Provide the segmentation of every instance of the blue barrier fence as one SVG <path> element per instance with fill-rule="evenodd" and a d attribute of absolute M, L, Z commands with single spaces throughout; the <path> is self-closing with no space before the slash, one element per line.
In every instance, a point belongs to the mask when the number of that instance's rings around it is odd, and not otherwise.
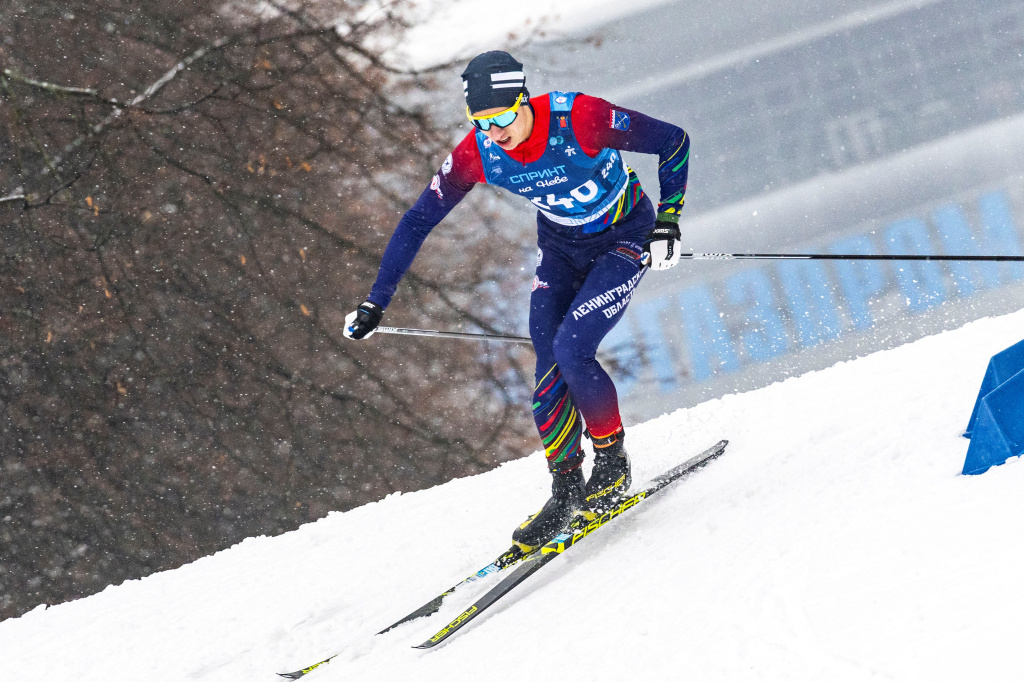
<path fill-rule="evenodd" d="M 980 474 L 1012 457 L 1024 455 L 1024 340 L 991 357 L 966 431 L 963 435 L 971 439 L 963 469 L 963 474 Z"/>

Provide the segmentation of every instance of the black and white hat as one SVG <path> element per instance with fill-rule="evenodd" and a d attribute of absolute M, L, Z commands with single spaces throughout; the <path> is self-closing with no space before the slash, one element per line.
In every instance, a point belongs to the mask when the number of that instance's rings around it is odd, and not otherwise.
<path fill-rule="evenodd" d="M 505 51 L 490 51 L 481 54 L 471 60 L 462 74 L 465 99 L 471 112 L 476 112 L 498 107 L 507 108 L 513 106 L 520 93 L 524 93 L 523 103 L 528 102 L 528 92 L 525 85 L 525 77 L 522 64 Z"/>

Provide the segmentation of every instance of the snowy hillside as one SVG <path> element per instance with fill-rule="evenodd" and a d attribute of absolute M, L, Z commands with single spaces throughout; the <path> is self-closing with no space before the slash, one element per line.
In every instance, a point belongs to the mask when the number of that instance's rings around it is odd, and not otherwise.
<path fill-rule="evenodd" d="M 420 682 L 480 679 L 515 670 L 517 678 L 544 680 L 682 679 L 708 681 L 1020 680 L 1024 663 L 1018 639 L 1024 620 L 1024 545 L 1021 530 L 1024 467 L 1016 460 L 974 478 L 959 475 L 967 444 L 961 437 L 989 356 L 1024 337 L 1024 311 L 992 319 L 741 395 L 733 395 L 653 420 L 628 431 L 636 480 L 643 480 L 722 437 L 732 441 L 725 456 L 548 566 L 445 646 L 426 652 L 412 649 L 494 582 L 476 583 L 448 598 L 442 613 L 376 637 L 371 634 L 483 565 L 506 546 L 511 528 L 544 500 L 547 477 L 539 454 L 488 473 L 340 513 L 276 538 L 257 538 L 179 569 L 109 588 L 100 594 L 0 623 L 0 681 L 265 681 L 341 650 L 343 654 L 307 678 L 313 682 L 414 679 Z"/>

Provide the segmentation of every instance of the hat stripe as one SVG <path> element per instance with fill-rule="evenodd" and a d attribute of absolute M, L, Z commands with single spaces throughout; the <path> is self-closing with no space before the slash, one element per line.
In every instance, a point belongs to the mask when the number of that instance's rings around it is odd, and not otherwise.
<path fill-rule="evenodd" d="M 518 82 L 508 83 L 498 83 L 492 84 L 492 89 L 521 88 L 524 84 L 522 80 Z"/>
<path fill-rule="evenodd" d="M 524 81 L 525 77 L 523 71 L 517 71 L 513 72 L 494 73 L 490 75 L 492 83 L 496 81 L 504 81 L 515 80 Z"/>

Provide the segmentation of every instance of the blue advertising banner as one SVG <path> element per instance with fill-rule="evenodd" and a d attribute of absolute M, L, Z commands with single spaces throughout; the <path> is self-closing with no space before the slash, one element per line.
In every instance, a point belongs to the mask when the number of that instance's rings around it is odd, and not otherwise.
<path fill-rule="evenodd" d="M 734 390 L 748 388 L 896 344 L 891 341 L 909 336 L 892 330 L 899 327 L 935 328 L 937 323 L 922 324 L 930 316 L 948 317 L 947 309 L 958 305 L 956 319 L 970 319 L 1001 310 L 980 302 L 987 294 L 1024 281 L 1024 263 L 778 260 L 762 261 L 734 272 L 633 302 L 625 319 L 602 346 L 620 368 L 642 368 L 615 377 L 625 404 L 642 406 L 648 415 L 652 403 L 665 408 L 681 407 Z M 990 254 L 1021 255 L 1024 238 L 1008 187 L 980 191 L 965 199 L 936 203 L 918 214 L 902 215 L 864 232 L 843 233 L 827 241 L 795 246 L 791 251 L 866 254 Z M 828 349 L 854 337 L 858 342 L 831 355 Z M 750 374 L 747 382 L 728 381 L 729 375 Z M 1024 306 L 1024 300 L 1002 301 L 1012 309 Z M 799 360 L 813 350 L 819 351 L 805 364 Z"/>

